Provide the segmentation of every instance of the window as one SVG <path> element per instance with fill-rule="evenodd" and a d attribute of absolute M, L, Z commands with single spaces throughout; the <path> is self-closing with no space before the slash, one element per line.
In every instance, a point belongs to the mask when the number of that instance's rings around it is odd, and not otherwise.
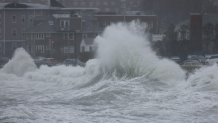
<path fill-rule="evenodd" d="M 49 25 L 54 25 L 54 21 L 50 20 L 48 21 Z"/>
<path fill-rule="evenodd" d="M 33 16 L 31 16 L 33 15 L 29 16 L 29 20 L 32 24 L 33 20 Z"/>
<path fill-rule="evenodd" d="M 43 34 L 41 32 L 40 37 L 40 39 L 43 39 Z"/>
<path fill-rule="evenodd" d="M 43 33 L 36 33 L 36 39 L 44 39 L 45 38 L 45 34 Z"/>
<path fill-rule="evenodd" d="M 68 35 L 69 37 L 68 33 L 63 33 L 63 39 L 67 39 L 66 40 L 69 38 Z"/>
<path fill-rule="evenodd" d="M 84 52 L 85 52 L 85 48 L 86 47 L 82 46 L 81 51 Z"/>
<path fill-rule="evenodd" d="M 39 34 L 37 32 L 36 37 L 36 39 L 39 39 Z"/>
<path fill-rule="evenodd" d="M 68 21 L 69 20 L 65 21 L 65 27 L 69 27 L 70 26 L 70 22 Z"/>
<path fill-rule="evenodd" d="M 13 31 L 12 29 L 12 36 L 17 36 L 17 32 L 15 28 Z"/>
<path fill-rule="evenodd" d="M 60 22 L 60 26 L 61 28 L 65 28 L 70 26 L 70 21 L 68 20 L 61 20 Z"/>
<path fill-rule="evenodd" d="M 44 53 L 44 46 L 42 45 L 38 45 L 36 46 L 37 52 L 42 53 Z"/>
<path fill-rule="evenodd" d="M 14 16 L 16 15 L 12 16 L 12 22 L 15 23 L 16 23 L 16 16 Z"/>
<path fill-rule="evenodd" d="M 90 46 L 89 49 L 90 52 L 92 52 L 92 46 Z"/>
<path fill-rule="evenodd" d="M 25 20 L 25 15 L 22 15 L 22 21 L 24 24 Z"/>
<path fill-rule="evenodd" d="M 63 28 L 64 26 L 64 21 L 62 19 L 60 22 L 60 27 Z"/>
<path fill-rule="evenodd" d="M 0 25 L 2 22 L 2 15 L 0 13 Z"/>
<path fill-rule="evenodd" d="M 74 33 L 70 33 L 69 35 L 69 39 L 74 40 Z"/>

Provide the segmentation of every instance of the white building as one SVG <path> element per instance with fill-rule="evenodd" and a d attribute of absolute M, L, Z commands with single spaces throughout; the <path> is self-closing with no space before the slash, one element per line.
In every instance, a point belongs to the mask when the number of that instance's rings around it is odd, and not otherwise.
<path fill-rule="evenodd" d="M 189 24 L 190 26 L 189 21 L 185 21 L 179 24 L 175 27 L 175 31 L 177 34 L 177 40 L 179 41 L 190 40 L 190 29 Z"/>
<path fill-rule="evenodd" d="M 80 45 L 80 53 L 90 53 L 95 51 L 96 49 L 96 47 L 94 43 L 94 39 L 92 38 L 86 38 L 84 39 L 83 39 Z"/>

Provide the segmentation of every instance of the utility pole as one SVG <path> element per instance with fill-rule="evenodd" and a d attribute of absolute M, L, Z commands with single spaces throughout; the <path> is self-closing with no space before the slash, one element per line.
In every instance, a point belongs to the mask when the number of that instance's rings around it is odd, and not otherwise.
<path fill-rule="evenodd" d="M 126 22 L 126 0 L 121 0 L 121 4 L 122 8 L 121 6 L 123 13 L 122 11 L 124 18 L 124 22 Z"/>
<path fill-rule="evenodd" d="M 6 54 L 6 31 L 5 33 L 6 29 L 6 24 L 5 19 L 6 21 L 5 16 L 6 18 L 5 11 L 5 7 L 4 9 L 4 42 L 3 46 L 4 44 L 3 49 L 4 49 L 3 52 L 3 56 L 7 55 Z"/>
<path fill-rule="evenodd" d="M 36 57 L 36 38 L 35 40 L 37 33 L 33 33 L 33 37 L 32 50 L 33 56 Z M 35 27 L 34 22 L 36 14 L 36 9 L 34 7 L 33 14 L 32 23 L 31 21 L 32 25 L 34 25 Z"/>
<path fill-rule="evenodd" d="M 50 8 L 51 4 L 51 0 L 48 0 L 48 5 Z"/>

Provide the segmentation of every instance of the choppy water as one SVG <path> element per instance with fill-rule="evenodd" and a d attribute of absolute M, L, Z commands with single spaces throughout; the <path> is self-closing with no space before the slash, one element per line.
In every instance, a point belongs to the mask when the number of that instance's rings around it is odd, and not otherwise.
<path fill-rule="evenodd" d="M 112 123 L 193 123 L 218 123 L 218 69 L 217 65 L 207 67 L 197 70 L 186 79 L 185 72 L 175 63 L 167 59 L 162 59 L 155 55 L 145 38 L 141 27 L 135 23 L 125 24 L 120 23 L 107 27 L 103 34 L 95 39 L 98 46 L 98 51 L 96 59 L 88 61 L 85 68 L 80 67 L 62 66 L 49 67 L 43 66 L 36 68 L 30 56 L 22 49 L 17 50 L 12 60 L 0 70 L 0 123 L 6 123 L 10 122 L 19 123 Z"/>

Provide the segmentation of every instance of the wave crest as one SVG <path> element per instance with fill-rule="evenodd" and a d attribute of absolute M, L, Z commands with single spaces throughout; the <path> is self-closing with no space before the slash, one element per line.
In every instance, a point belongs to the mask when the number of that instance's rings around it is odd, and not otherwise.
<path fill-rule="evenodd" d="M 141 76 L 145 76 L 151 79 L 165 80 L 184 79 L 185 77 L 185 72 L 181 69 L 179 65 L 169 60 L 159 58 L 152 50 L 149 42 L 144 31 L 146 27 L 136 22 L 132 22 L 130 23 L 120 23 L 111 25 L 106 28 L 102 35 L 98 36 L 95 40 L 98 47 L 97 54 L 97 59 L 99 60 L 101 72 L 111 76 L 116 75 L 117 77 L 121 77 L 126 76 L 127 78 L 131 78 Z"/>
<path fill-rule="evenodd" d="M 36 70 L 37 68 L 33 60 L 29 54 L 22 48 L 17 48 L 15 52 L 12 59 L 6 64 L 5 64 L 1 70 L 3 72 L 10 74 L 14 74 L 18 76 L 23 76 L 25 73 Z"/>

